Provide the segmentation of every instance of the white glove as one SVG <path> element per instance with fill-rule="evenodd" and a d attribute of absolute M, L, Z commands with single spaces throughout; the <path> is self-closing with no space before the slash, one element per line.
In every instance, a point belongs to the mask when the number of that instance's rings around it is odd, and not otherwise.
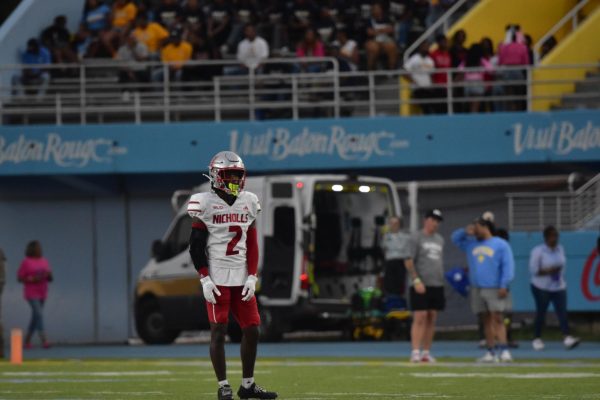
<path fill-rule="evenodd" d="M 254 296 L 256 288 L 256 283 L 258 279 L 255 275 L 249 275 L 241 293 L 243 297 L 242 298 L 243 301 L 250 301 Z"/>
<path fill-rule="evenodd" d="M 209 275 L 199 280 L 201 281 L 204 297 L 209 303 L 213 304 L 217 303 L 215 295 L 220 296 L 221 294 L 217 287 L 211 279 Z"/>

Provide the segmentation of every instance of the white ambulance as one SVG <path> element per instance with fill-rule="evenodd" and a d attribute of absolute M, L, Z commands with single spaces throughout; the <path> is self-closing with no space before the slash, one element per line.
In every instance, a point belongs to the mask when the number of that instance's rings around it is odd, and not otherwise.
<path fill-rule="evenodd" d="M 261 331 L 263 340 L 279 340 L 285 332 L 300 330 L 326 330 L 343 328 L 349 319 L 351 297 L 358 289 L 375 285 L 383 265 L 379 245 L 386 218 L 401 215 L 399 199 L 393 183 L 388 179 L 364 176 L 334 175 L 284 175 L 247 178 L 245 189 L 256 194 L 261 201 L 262 211 L 257 220 L 259 236 L 259 289 L 257 293 L 262 322 Z M 153 244 L 153 257 L 140 273 L 135 292 L 135 321 L 138 334 L 148 344 L 171 343 L 182 331 L 209 329 L 200 282 L 188 252 L 188 243 L 191 227 L 191 220 L 186 211 L 187 200 L 192 192 L 177 191 L 172 201 L 177 213 L 163 239 Z M 236 324 L 230 323 L 229 336 L 235 342 L 242 336 Z M 193 193 L 211 190 L 207 182 L 197 188 Z M 177 199 L 185 199 L 182 205 Z"/>

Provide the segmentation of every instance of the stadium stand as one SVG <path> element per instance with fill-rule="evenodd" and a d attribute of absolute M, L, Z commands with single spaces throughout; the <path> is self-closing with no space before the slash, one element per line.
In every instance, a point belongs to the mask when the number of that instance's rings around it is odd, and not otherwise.
<path fill-rule="evenodd" d="M 311 0 L 274 1 L 270 0 L 86 0 L 81 8 L 80 28 L 70 33 L 65 16 L 59 15 L 40 28 L 41 52 L 50 51 L 54 65 L 43 69 L 51 81 L 23 81 L 21 68 L 3 67 L 3 75 L 12 75 L 12 87 L 1 92 L 3 124 L 58 122 L 121 121 L 293 118 L 353 115 L 443 113 L 542 110 L 551 107 L 597 107 L 598 99 L 591 94 L 599 56 L 591 38 L 589 50 L 572 57 L 573 42 L 594 37 L 599 2 L 587 0 L 578 3 L 566 0 L 534 17 L 526 12 L 515 12 L 517 3 L 463 0 L 332 0 L 315 2 Z M 267 42 L 269 58 L 249 69 L 237 55 L 238 44 L 245 38 L 244 27 L 254 25 L 257 36 Z M 564 64 L 580 63 L 575 73 Z M 552 69 L 538 70 L 535 64 Z M 556 82 L 568 76 L 569 82 Z M 577 87 L 579 91 L 563 97 Z"/>

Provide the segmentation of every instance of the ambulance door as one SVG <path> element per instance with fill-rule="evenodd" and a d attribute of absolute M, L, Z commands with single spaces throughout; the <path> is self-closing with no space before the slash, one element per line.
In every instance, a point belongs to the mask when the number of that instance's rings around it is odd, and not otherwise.
<path fill-rule="evenodd" d="M 302 255 L 299 247 L 300 239 L 301 215 L 299 194 L 292 180 L 285 177 L 271 177 L 266 180 L 266 195 L 263 204 L 263 242 L 260 296 L 261 304 L 265 305 L 282 306 L 295 304 L 299 290 L 299 279 Z"/>

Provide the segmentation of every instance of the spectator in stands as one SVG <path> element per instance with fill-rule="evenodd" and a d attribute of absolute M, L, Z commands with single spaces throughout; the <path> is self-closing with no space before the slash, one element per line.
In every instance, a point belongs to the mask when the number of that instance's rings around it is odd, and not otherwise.
<path fill-rule="evenodd" d="M 326 55 L 324 45 L 313 28 L 308 28 L 305 33 L 304 38 L 296 47 L 296 55 L 298 58 L 311 57 L 323 57 Z M 304 63 L 301 68 L 307 72 L 319 72 L 323 70 L 323 65 L 320 63 Z"/>
<path fill-rule="evenodd" d="M 225 46 L 228 38 L 231 32 L 234 13 L 232 7 L 223 0 L 214 0 L 213 4 L 210 8 L 208 15 L 207 26 L 207 32 L 208 38 L 216 48 L 220 49 L 223 54 L 227 53 L 229 49 Z"/>
<path fill-rule="evenodd" d="M 206 27 L 205 16 L 201 6 L 200 5 L 199 0 L 187 0 L 184 6 L 180 10 L 178 16 L 178 22 L 187 30 L 188 34 L 192 33 L 196 35 L 206 36 Z"/>
<path fill-rule="evenodd" d="M 447 69 L 452 68 L 452 61 L 451 56 L 448 50 L 448 39 L 443 35 L 438 35 L 436 38 L 436 43 L 437 45 L 434 51 L 430 52 L 430 56 L 434 63 L 436 69 Z M 448 82 L 448 78 L 449 72 L 445 71 L 441 72 L 437 72 L 432 75 L 433 84 L 435 85 L 433 89 L 435 93 L 437 99 L 445 99 L 447 96 L 447 90 L 446 86 Z M 445 102 L 444 104 L 439 104 L 440 112 L 445 113 L 447 112 L 447 106 Z"/>
<path fill-rule="evenodd" d="M 564 249 L 559 243 L 559 231 L 553 226 L 547 226 L 543 232 L 544 243 L 533 248 L 530 255 L 529 269 L 531 276 L 531 288 L 536 306 L 536 313 L 534 331 L 535 338 L 532 343 L 533 348 L 538 351 L 545 348 L 541 336 L 548 307 L 551 302 L 558 318 L 561 331 L 564 336 L 563 345 L 568 349 L 572 349 L 580 343 L 580 339 L 570 335 L 567 308 L 566 282 L 564 277 L 567 261 Z"/>
<path fill-rule="evenodd" d="M 148 22 L 148 18 L 146 14 L 141 14 L 136 19 L 136 27 L 133 33 L 136 39 L 147 47 L 150 59 L 159 59 L 159 50 L 162 46 L 163 41 L 170 35 L 161 25 L 155 22 Z"/>
<path fill-rule="evenodd" d="M 111 8 L 98 0 L 87 0 L 84 7 L 82 23 L 86 29 L 94 35 L 98 35 L 102 31 L 106 29 L 110 26 L 110 16 Z"/>
<path fill-rule="evenodd" d="M 435 67 L 434 62 L 429 55 L 429 42 L 423 42 L 416 53 L 411 56 L 405 65 L 404 68 L 412 74 L 407 76 L 413 85 L 412 97 L 420 101 L 419 104 L 424 114 L 431 114 L 441 111 L 438 105 L 427 102 L 426 100 L 436 97 L 432 89 L 432 84 L 431 73 Z"/>
<path fill-rule="evenodd" d="M 32 241 L 26 246 L 25 257 L 21 264 L 17 274 L 19 282 L 23 283 L 24 287 L 24 296 L 32 310 L 31 318 L 25 339 L 25 349 L 32 349 L 31 339 L 34 333 L 38 332 L 44 348 L 50 348 L 45 332 L 44 327 L 42 310 L 48 294 L 48 283 L 53 280 L 52 272 L 47 259 L 43 257 L 41 245 L 38 241 Z"/>
<path fill-rule="evenodd" d="M 334 56 L 338 59 L 340 70 L 345 72 L 358 70 L 359 57 L 358 46 L 357 42 L 355 40 L 349 39 L 347 30 L 338 30 L 336 36 L 335 49 Z"/>
<path fill-rule="evenodd" d="M 454 33 L 451 43 L 450 52 L 452 59 L 452 67 L 455 68 L 459 66 L 463 62 L 466 60 L 466 56 L 467 50 L 465 46 L 466 38 L 466 34 L 464 30 L 460 29 Z"/>
<path fill-rule="evenodd" d="M 136 63 L 148 61 L 148 50 L 145 44 L 137 40 L 133 34 L 129 34 L 124 40 L 118 50 L 115 58 L 120 61 L 128 64 L 122 67 L 119 73 L 119 83 L 149 82 L 148 67 Z M 124 93 L 128 92 L 127 89 Z"/>
<path fill-rule="evenodd" d="M 192 60 L 202 61 L 221 58 L 221 56 L 218 49 L 209 42 L 206 36 L 202 35 L 197 35 L 190 37 L 193 41 L 191 43 L 193 47 Z M 184 80 L 189 81 L 207 81 L 212 82 L 213 78 L 216 76 L 222 75 L 222 67 L 219 65 L 195 65 L 184 68 Z"/>
<path fill-rule="evenodd" d="M 48 70 L 42 67 L 28 67 L 23 69 L 21 75 L 15 75 L 12 79 L 14 93 L 18 96 L 22 96 L 29 93 L 32 88 L 35 91 L 37 100 L 41 100 L 45 95 L 50 80 L 50 76 Z M 27 41 L 27 50 L 22 54 L 21 63 L 27 65 L 40 65 L 52 63 L 50 52 L 45 47 L 41 46 L 37 39 L 32 38 Z"/>
<path fill-rule="evenodd" d="M 508 96 L 525 96 L 526 92 L 526 77 L 525 70 L 521 69 L 515 69 L 516 66 L 525 66 L 530 64 L 528 49 L 524 42 L 524 38 L 520 31 L 519 25 L 508 25 L 506 31 L 506 35 L 504 43 L 500 46 L 498 54 L 499 66 L 511 68 L 502 72 L 501 77 L 504 81 L 512 81 L 504 87 L 504 93 Z M 525 110 L 526 106 L 526 102 L 522 100 L 516 101 L 509 101 L 507 107 L 509 111 Z"/>
<path fill-rule="evenodd" d="M 68 21 L 64 15 L 60 15 L 55 18 L 53 24 L 42 31 L 41 38 L 41 43 L 51 52 L 52 58 L 54 63 L 73 63 L 77 61 L 77 57 L 71 48 L 71 35 L 66 26 Z"/>
<path fill-rule="evenodd" d="M 183 76 L 183 69 L 186 62 L 191 60 L 193 52 L 192 44 L 182 39 L 183 32 L 179 29 L 176 28 L 170 32 L 169 40 L 161 51 L 161 61 L 164 63 L 169 63 L 168 68 L 170 81 L 174 81 L 178 82 L 182 80 Z M 164 78 L 164 68 L 161 68 L 153 73 L 153 81 L 162 81 Z"/>
<path fill-rule="evenodd" d="M 533 50 L 532 45 L 533 47 L 533 41 L 532 37 L 528 34 L 524 35 L 525 44 L 528 50 L 529 63 L 530 65 L 534 64 L 534 57 Z"/>
<path fill-rule="evenodd" d="M 468 50 L 465 62 L 460 64 L 459 67 L 461 70 L 465 70 L 462 76 L 464 96 L 468 98 L 476 98 L 471 100 L 468 109 L 471 113 L 475 113 L 479 112 L 482 99 L 485 94 L 485 73 L 493 70 L 493 66 L 487 59 L 483 57 L 483 50 L 481 44 L 473 44 Z"/>
<path fill-rule="evenodd" d="M 135 19 L 137 12 L 137 6 L 130 0 L 115 0 L 112 6 L 111 15 L 111 28 L 104 31 L 101 35 L 101 40 L 103 45 L 110 56 L 113 57 L 116 55 L 115 46 L 115 42 L 119 43 L 123 41 L 125 37 L 129 32 Z"/>
<path fill-rule="evenodd" d="M 317 8 L 311 0 L 294 0 L 290 5 L 287 11 L 288 36 L 291 44 L 296 45 L 301 41 L 308 29 L 312 27 L 312 22 L 317 18 Z"/>
<path fill-rule="evenodd" d="M 244 36 L 245 27 L 249 24 L 255 24 L 257 20 L 257 10 L 251 0 L 236 0 L 234 3 L 234 12 L 232 20 L 232 28 L 226 44 L 228 51 L 236 48 L 240 41 Z"/>
<path fill-rule="evenodd" d="M 367 35 L 368 39 L 365 45 L 367 56 L 367 67 L 370 71 L 376 69 L 379 58 L 383 53 L 386 56 L 388 69 L 396 69 L 397 55 L 398 50 L 393 37 L 394 29 L 392 22 L 383 12 L 382 4 L 376 3 L 371 8 L 371 17 L 368 22 Z"/>
<path fill-rule="evenodd" d="M 325 7 L 321 7 L 319 11 L 319 16 L 315 23 L 315 27 L 316 31 L 327 48 L 333 43 L 336 38 L 336 22 L 333 17 L 329 8 Z"/>
<path fill-rule="evenodd" d="M 397 25 L 397 30 L 398 46 L 400 51 L 404 51 L 408 47 L 411 37 L 411 30 L 413 23 L 413 7 L 414 3 L 410 0 L 391 0 L 389 3 L 389 13 L 393 22 Z"/>
<path fill-rule="evenodd" d="M 260 73 L 261 71 L 260 65 L 269 57 L 269 45 L 262 37 L 257 36 L 256 27 L 252 24 L 247 24 L 244 30 L 245 39 L 238 44 L 237 51 L 237 60 L 241 62 L 244 66 L 237 66 L 226 68 L 224 73 L 227 75 L 244 74 L 248 72 L 248 69 L 254 69 L 256 73 Z"/>
<path fill-rule="evenodd" d="M 164 27 L 169 30 L 175 27 L 178 22 L 178 18 L 182 13 L 182 9 L 179 5 L 177 0 L 162 0 L 160 5 L 156 11 L 155 16 L 156 22 L 160 23 Z"/>
<path fill-rule="evenodd" d="M 467 50 L 464 44 L 466 41 L 466 34 L 464 30 L 460 29 L 454 33 L 451 43 L 450 52 L 452 60 L 452 67 L 457 68 L 461 63 L 465 62 L 466 58 Z M 464 97 L 464 91 L 462 87 L 455 86 L 452 90 L 453 90 L 453 98 L 458 99 Z M 454 102 L 454 112 L 463 112 L 466 108 L 464 104 L 460 102 Z"/>
<path fill-rule="evenodd" d="M 495 69 L 498 64 L 498 57 L 494 53 L 494 48 L 492 40 L 488 37 L 484 37 L 480 42 L 482 49 L 484 59 Z M 495 76 L 495 71 L 484 71 L 485 89 L 485 96 L 494 96 L 502 94 L 502 88 L 494 84 Z M 483 109 L 491 111 L 500 111 L 496 106 L 496 101 L 486 101 L 483 105 Z"/>
<path fill-rule="evenodd" d="M 95 57 L 99 50 L 99 38 L 101 33 L 110 27 L 110 20 L 111 8 L 97 0 L 87 0 L 84 7 L 82 19 L 79 30 L 76 35 L 75 42 L 77 46 L 77 52 L 80 59 L 84 57 Z"/>
<path fill-rule="evenodd" d="M 550 36 L 542 45 L 540 51 L 540 59 L 544 58 L 556 45 L 557 43 L 556 39 L 554 36 Z"/>
<path fill-rule="evenodd" d="M 2 296 L 3 290 L 6 280 L 6 258 L 4 252 L 0 247 L 0 360 L 4 359 L 4 330 L 2 318 Z"/>
<path fill-rule="evenodd" d="M 286 8 L 284 3 L 278 0 L 263 0 L 259 2 L 259 9 L 263 11 L 259 14 L 260 22 L 258 27 L 261 37 L 264 37 L 271 45 L 272 49 L 281 49 L 288 43 L 287 34 L 287 30 L 283 24 L 286 14 Z"/>

